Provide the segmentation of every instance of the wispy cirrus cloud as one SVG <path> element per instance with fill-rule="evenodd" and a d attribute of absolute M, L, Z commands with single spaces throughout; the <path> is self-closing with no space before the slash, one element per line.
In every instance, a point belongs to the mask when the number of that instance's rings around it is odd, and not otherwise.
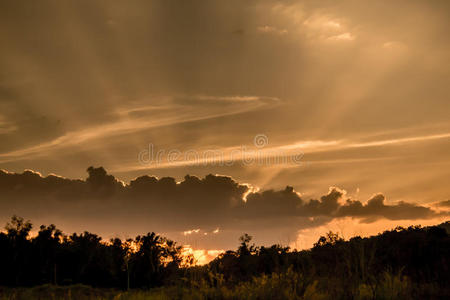
<path fill-rule="evenodd" d="M 269 143 L 263 147 L 259 148 L 252 144 L 248 144 L 222 148 L 204 148 L 188 149 L 184 151 L 175 148 L 159 150 L 159 154 L 154 152 L 153 145 L 150 144 L 148 149 L 142 149 L 142 151 L 146 151 L 147 159 L 128 164 L 123 164 L 114 169 L 118 172 L 126 172 L 139 170 L 152 169 L 172 168 L 185 166 L 230 165 L 234 164 L 255 165 L 282 165 L 294 167 L 301 165 L 308 162 L 308 157 L 304 158 L 304 154 L 323 153 L 348 150 L 360 148 L 370 148 L 392 146 L 399 146 L 410 143 L 424 143 L 435 140 L 445 140 L 450 138 L 450 133 L 444 133 L 419 136 L 400 137 L 393 139 L 376 139 L 367 141 L 335 140 L 322 140 L 300 141 L 294 143 L 277 145 L 272 145 Z M 395 159 L 395 157 L 385 157 L 352 158 L 332 159 L 315 159 L 313 163 L 346 163 L 377 160 L 384 160 Z"/>
<path fill-rule="evenodd" d="M 272 26 L 264 25 L 266 26 L 261 26 L 257 27 L 257 30 L 262 33 L 266 34 L 270 34 L 283 35 L 288 33 L 288 30 L 286 29 L 280 29 L 276 27 Z"/>
<path fill-rule="evenodd" d="M 9 134 L 17 130 L 17 126 L 16 126 L 10 122 L 7 121 L 5 117 L 0 114 L 0 135 L 3 134 Z"/>
<path fill-rule="evenodd" d="M 216 96 L 199 95 L 195 96 L 183 96 L 181 101 L 180 96 L 174 97 L 166 97 L 157 105 L 150 105 L 140 104 L 116 109 L 113 113 L 117 116 L 115 121 L 100 125 L 93 126 L 74 131 L 70 131 L 50 141 L 33 146 L 4 153 L 0 153 L 0 163 L 8 162 L 25 158 L 31 155 L 48 155 L 52 152 L 64 148 L 69 148 L 72 146 L 82 146 L 86 143 L 108 138 L 135 133 L 153 128 L 167 126 L 171 126 L 182 123 L 199 121 L 234 115 L 271 107 L 280 103 L 278 98 L 269 97 L 247 96 Z"/>

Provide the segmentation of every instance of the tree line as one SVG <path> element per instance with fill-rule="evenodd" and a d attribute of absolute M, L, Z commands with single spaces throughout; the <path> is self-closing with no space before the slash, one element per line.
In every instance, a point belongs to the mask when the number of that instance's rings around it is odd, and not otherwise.
<path fill-rule="evenodd" d="M 74 233 L 69 236 L 65 235 L 53 225 L 46 226 L 42 225 L 35 237 L 30 237 L 32 223 L 14 215 L 5 228 L 5 232 L 0 233 L 0 286 L 31 286 L 49 283 L 61 285 L 80 283 L 97 287 L 114 287 L 118 288 L 141 287 L 152 287 L 167 284 L 180 268 L 183 262 L 191 258 L 182 256 L 181 247 L 174 242 L 158 235 L 153 232 L 123 241 L 117 238 L 105 242 L 96 234 L 85 232 L 80 234 Z"/>
<path fill-rule="evenodd" d="M 122 240 L 116 238 L 105 242 L 97 235 L 87 232 L 80 234 L 65 235 L 53 225 L 41 226 L 36 236 L 30 237 L 31 223 L 15 215 L 0 234 L 0 286 L 33 286 L 45 284 L 62 285 L 84 284 L 96 287 L 110 287 L 120 289 L 180 286 L 193 287 L 204 284 L 210 287 L 237 287 L 265 276 L 296 276 L 295 292 L 303 295 L 313 286 L 327 291 L 332 297 L 350 299 L 363 288 L 375 295 L 388 279 L 395 285 L 408 285 L 409 289 L 425 297 L 440 296 L 450 296 L 450 238 L 449 234 L 450 222 L 430 227 L 413 226 L 408 228 L 397 228 L 368 238 L 354 237 L 346 241 L 337 234 L 331 232 L 319 238 L 312 249 L 300 251 L 279 245 L 267 247 L 253 245 L 251 236 L 245 234 L 241 237 L 238 249 L 225 252 L 205 266 L 194 266 L 193 256 L 184 256 L 181 246 L 172 241 L 153 233 L 138 236 L 134 239 Z"/>

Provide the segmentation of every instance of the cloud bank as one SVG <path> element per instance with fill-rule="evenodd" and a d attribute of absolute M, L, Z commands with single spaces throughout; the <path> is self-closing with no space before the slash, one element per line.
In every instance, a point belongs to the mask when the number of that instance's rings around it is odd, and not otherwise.
<path fill-rule="evenodd" d="M 408 220 L 427 219 L 448 216 L 448 212 L 436 211 L 429 207 L 407 202 L 388 204 L 382 194 L 376 194 L 365 203 L 349 198 L 343 190 L 332 186 L 328 193 L 317 199 L 303 199 L 301 195 L 289 186 L 282 190 L 257 191 L 247 184 L 241 184 L 230 177 L 218 175 L 208 175 L 203 178 L 187 175 L 181 183 L 170 177 L 157 178 L 150 176 L 141 176 L 126 184 L 106 172 L 104 168 L 89 167 L 87 179 L 69 179 L 53 175 L 44 177 L 36 172 L 27 170 L 20 174 L 0 170 L 0 218 L 5 220 L 13 214 L 19 214 L 25 217 L 42 222 L 62 222 L 64 226 L 74 230 L 82 230 L 87 228 L 105 233 L 133 234 L 145 231 L 160 231 L 176 237 L 188 236 L 203 246 L 215 243 L 220 239 L 223 246 L 229 245 L 242 232 L 258 232 L 267 243 L 276 243 L 280 233 L 294 235 L 298 230 L 320 226 L 338 218 L 351 217 L 367 223 L 382 219 L 395 220 Z"/>

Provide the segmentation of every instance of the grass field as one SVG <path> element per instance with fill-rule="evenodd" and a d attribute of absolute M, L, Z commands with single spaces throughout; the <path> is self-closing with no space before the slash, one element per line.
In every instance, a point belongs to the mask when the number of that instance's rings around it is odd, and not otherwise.
<path fill-rule="evenodd" d="M 84 300 L 133 300 L 156 299 L 303 299 L 307 300 L 346 299 L 346 295 L 336 295 L 332 292 L 327 291 L 327 286 L 332 286 L 333 282 L 325 281 L 308 283 L 297 273 L 288 271 L 288 273 L 259 276 L 248 282 L 244 282 L 231 288 L 220 284 L 214 284 L 204 281 L 192 284 L 188 287 L 178 286 L 171 286 L 146 290 L 139 290 L 123 291 L 111 289 L 98 289 L 82 285 L 65 286 L 65 287 L 46 285 L 30 288 L 0 288 L 0 300 Z M 362 284 L 353 292 L 353 299 L 414 299 L 414 289 L 419 287 L 413 287 L 407 278 L 385 273 L 385 277 L 381 284 L 372 287 Z M 434 288 L 422 286 L 420 289 L 432 289 Z"/>

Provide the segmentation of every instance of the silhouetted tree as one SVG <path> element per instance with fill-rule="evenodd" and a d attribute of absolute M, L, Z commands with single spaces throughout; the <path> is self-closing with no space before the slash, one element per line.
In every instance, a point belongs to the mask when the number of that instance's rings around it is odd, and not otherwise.
<path fill-rule="evenodd" d="M 148 288 L 174 284 L 194 287 L 205 283 L 216 288 L 224 284 L 233 287 L 246 281 L 253 282 L 259 276 L 265 280 L 271 276 L 280 280 L 291 280 L 289 284 L 295 284 L 295 293 L 302 296 L 309 285 L 325 291 L 333 298 L 351 299 L 363 289 L 374 299 L 380 298 L 387 279 L 390 285 L 408 282 L 409 292 L 423 299 L 441 298 L 446 300 L 450 295 L 450 263 L 450 237 L 447 231 L 448 222 L 440 226 L 397 228 L 369 238 L 355 237 L 346 241 L 337 234 L 330 232 L 320 238 L 311 250 L 297 251 L 279 245 L 257 247 L 251 243 L 252 237 L 245 233 L 239 240 L 240 244 L 236 251 L 229 250 L 220 255 L 206 266 L 185 266 L 181 248 L 176 243 L 153 232 L 123 241 L 117 238 L 105 242 L 98 235 L 87 232 L 66 236 L 53 225 L 41 226 L 36 236 L 30 237 L 31 223 L 14 215 L 5 228 L 5 232 L 0 232 L 0 286 L 31 286 L 49 283 L 61 285 L 82 283 L 96 287 L 135 288 Z M 277 277 L 272 274 L 282 274 Z"/>

